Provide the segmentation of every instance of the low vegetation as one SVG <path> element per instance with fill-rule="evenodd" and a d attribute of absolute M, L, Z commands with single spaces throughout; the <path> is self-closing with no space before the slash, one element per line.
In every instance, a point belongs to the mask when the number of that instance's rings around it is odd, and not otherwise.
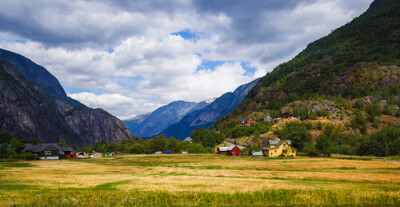
<path fill-rule="evenodd" d="M 95 159 L 84 159 L 49 161 L 0 162 L 0 206 L 8 206 L 12 205 L 23 206 L 182 206 L 338 206 L 400 206 L 400 163 L 383 161 L 327 158 L 308 158 L 272 159 L 268 158 L 252 159 L 247 157 L 235 158 L 226 156 L 209 154 L 169 155 L 130 155 Z"/>
<path fill-rule="evenodd" d="M 142 138 L 124 139 L 119 143 L 106 142 L 105 144 L 96 143 L 95 145 L 86 147 L 77 147 L 77 151 L 90 152 L 94 151 L 99 152 L 108 152 L 121 151 L 125 153 L 133 153 L 137 154 L 152 153 L 159 151 L 163 152 L 170 151 L 174 153 L 179 153 L 183 151 L 186 151 L 190 153 L 209 153 L 213 152 L 213 150 L 209 144 L 203 144 L 200 142 L 192 143 L 188 142 L 184 142 L 173 137 L 166 138 L 163 134 L 152 139 L 143 140 Z"/>

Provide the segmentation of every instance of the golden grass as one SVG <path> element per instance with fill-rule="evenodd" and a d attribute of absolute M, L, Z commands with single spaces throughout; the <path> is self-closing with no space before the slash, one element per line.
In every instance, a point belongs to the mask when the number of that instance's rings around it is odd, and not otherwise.
<path fill-rule="evenodd" d="M 143 191 L 192 192 L 199 193 L 203 192 L 224 193 L 252 192 L 270 190 L 315 190 L 327 188 L 349 190 L 361 188 L 372 188 L 371 193 L 388 193 L 400 199 L 400 162 L 390 162 L 366 160 L 346 160 L 330 158 L 304 158 L 300 157 L 292 159 L 253 159 L 246 157 L 235 158 L 222 155 L 199 154 L 190 154 L 188 155 L 125 155 L 116 157 L 82 160 L 36 161 L 30 161 L 31 167 L 0 167 L 0 183 L 13 182 L 18 184 L 31 186 L 35 189 L 82 189 L 95 188 L 103 185 L 124 192 L 129 192 L 138 190 Z M 24 191 L 10 191 L 0 184 L 0 207 L 8 203 L 6 197 L 22 196 Z M 383 187 L 396 190 L 378 190 Z"/>

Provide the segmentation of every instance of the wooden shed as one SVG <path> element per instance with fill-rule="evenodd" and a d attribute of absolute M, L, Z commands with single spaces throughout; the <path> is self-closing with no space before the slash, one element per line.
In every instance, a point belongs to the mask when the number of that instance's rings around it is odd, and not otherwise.
<path fill-rule="evenodd" d="M 217 152 L 219 154 L 224 154 L 232 156 L 238 156 L 240 155 L 240 151 L 239 147 L 236 146 L 236 145 L 232 145 L 228 147 L 218 147 Z"/>

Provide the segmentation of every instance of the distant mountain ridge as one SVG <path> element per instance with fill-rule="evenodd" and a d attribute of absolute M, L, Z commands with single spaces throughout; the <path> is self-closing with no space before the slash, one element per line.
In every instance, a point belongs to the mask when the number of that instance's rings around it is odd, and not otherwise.
<path fill-rule="evenodd" d="M 156 135 L 167 128 L 169 126 L 179 121 L 187 114 L 193 111 L 201 109 L 205 107 L 209 104 L 210 100 L 206 100 L 208 101 L 199 102 L 175 101 L 168 104 L 157 109 L 149 114 L 141 115 L 124 121 L 127 126 L 134 136 L 141 137 L 151 137 Z"/>
<path fill-rule="evenodd" d="M 69 143 L 75 146 L 83 146 L 92 145 L 98 142 L 103 143 L 107 141 L 118 142 L 125 138 L 134 138 L 122 121 L 101 109 L 93 109 L 86 107 L 77 101 L 67 97 L 65 92 L 56 78 L 52 75 L 44 68 L 36 64 L 24 57 L 15 53 L 0 49 L 0 131 L 8 131 L 18 139 L 23 140 L 37 139 L 42 142 L 57 142 L 61 139 L 65 139 Z"/>
<path fill-rule="evenodd" d="M 237 107 L 246 96 L 249 90 L 256 84 L 259 79 L 257 79 L 251 82 L 240 86 L 233 92 L 229 92 L 224 94 L 202 109 L 191 112 L 186 115 L 177 123 L 170 126 L 165 130 L 160 132 L 168 137 L 173 136 L 179 139 L 183 139 L 190 135 L 193 130 L 198 127 L 203 129 L 208 128 L 221 118 L 229 113 L 236 107 Z"/>

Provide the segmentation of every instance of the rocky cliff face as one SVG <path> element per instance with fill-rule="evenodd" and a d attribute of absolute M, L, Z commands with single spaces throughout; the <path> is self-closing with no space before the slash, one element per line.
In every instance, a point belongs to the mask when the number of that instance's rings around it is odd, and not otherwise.
<path fill-rule="evenodd" d="M 8 131 L 17 138 L 22 140 L 37 139 L 41 141 L 52 142 L 56 142 L 62 138 L 71 141 L 73 134 L 69 133 L 68 127 L 64 123 L 63 117 L 57 109 L 57 105 L 53 102 L 51 97 L 46 94 L 44 89 L 39 85 L 34 85 L 27 81 L 23 76 L 18 73 L 17 69 L 8 63 L 0 62 L 0 118 L 0 131 Z"/>
<path fill-rule="evenodd" d="M 111 115 L 105 111 L 101 109 L 95 109 L 86 108 L 82 109 L 79 109 L 67 114 L 64 118 L 68 125 L 73 131 L 76 134 L 81 138 L 83 145 L 90 145 L 97 142 L 104 143 L 107 141 L 114 142 L 120 142 L 124 138 L 133 138 L 130 132 L 124 123 L 120 120 Z"/>
<path fill-rule="evenodd" d="M 107 141 L 116 142 L 120 141 L 124 138 L 134 138 L 123 122 L 115 117 L 100 109 L 93 109 L 82 106 L 77 107 L 70 103 L 67 97 L 63 97 L 64 92 L 62 88 L 53 90 L 58 92 L 50 96 L 49 91 L 39 83 L 33 83 L 28 79 L 35 80 L 42 80 L 35 77 L 25 78 L 27 74 L 35 76 L 38 73 L 34 71 L 29 72 L 26 68 L 22 69 L 28 71 L 25 75 L 19 71 L 25 65 L 20 63 L 20 69 L 14 66 L 15 61 L 20 60 L 21 56 L 16 57 L 10 56 L 12 61 L 8 62 L 0 61 L 0 131 L 8 131 L 17 138 L 23 140 L 37 139 L 43 142 L 58 142 L 61 138 L 76 146 L 90 145 L 99 142 L 103 143 Z M 1 56 L 6 59 L 8 56 Z M 36 68 L 30 68 L 32 71 Z M 6 53 L 9 55 L 14 53 Z M 55 81 L 59 84 L 56 78 Z"/>
<path fill-rule="evenodd" d="M 226 93 L 221 96 L 207 106 L 202 109 L 194 111 L 189 113 L 185 116 L 177 123 L 172 125 L 162 132 L 166 137 L 173 136 L 179 139 L 183 139 L 190 135 L 190 134 L 196 127 L 203 128 L 208 128 L 211 126 L 222 117 L 226 115 L 230 112 L 237 106 L 238 106 L 245 97 L 250 89 L 257 83 L 258 79 L 246 84 L 239 87 L 233 92 Z"/>

